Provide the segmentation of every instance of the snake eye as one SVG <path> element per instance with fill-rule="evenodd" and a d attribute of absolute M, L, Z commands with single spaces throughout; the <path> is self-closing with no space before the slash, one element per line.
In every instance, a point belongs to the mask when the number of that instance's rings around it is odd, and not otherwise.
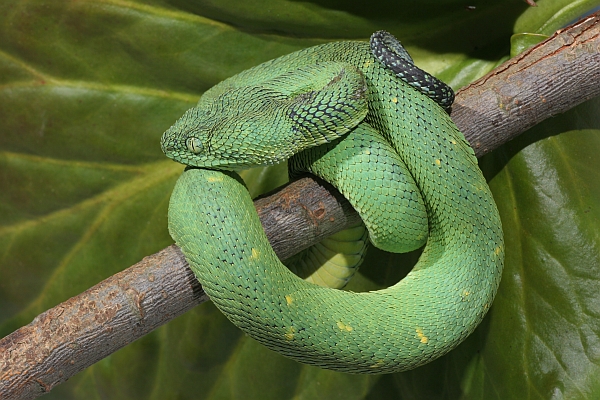
<path fill-rule="evenodd" d="M 200 153 L 203 149 L 203 145 L 200 139 L 196 137 L 188 137 L 186 141 L 186 145 L 189 151 L 195 154 L 196 154 Z"/>

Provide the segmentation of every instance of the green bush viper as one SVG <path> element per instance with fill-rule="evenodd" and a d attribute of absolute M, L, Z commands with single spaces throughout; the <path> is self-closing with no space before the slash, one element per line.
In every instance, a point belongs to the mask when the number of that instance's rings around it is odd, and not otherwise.
<path fill-rule="evenodd" d="M 331 43 L 305 49 L 258 65 L 214 86 L 163 135 L 161 144 L 166 156 L 189 166 L 179 179 L 171 197 L 169 212 L 169 230 L 209 297 L 235 325 L 271 349 L 300 362 L 351 373 L 387 373 L 413 369 L 452 350 L 474 330 L 488 310 L 499 285 L 503 264 L 504 246 L 499 214 L 473 152 L 446 112 L 453 100 L 453 93 L 446 85 L 415 67 L 409 55 L 395 38 L 382 30 L 373 35 L 370 43 L 354 41 Z M 348 198 L 366 224 L 371 242 L 384 250 L 396 252 L 417 248 L 426 243 L 419 261 L 406 277 L 390 288 L 371 292 L 357 293 L 319 286 L 298 278 L 278 260 L 268 242 L 244 184 L 233 170 L 281 162 L 291 157 L 290 168 L 302 168 L 326 178 Z"/>

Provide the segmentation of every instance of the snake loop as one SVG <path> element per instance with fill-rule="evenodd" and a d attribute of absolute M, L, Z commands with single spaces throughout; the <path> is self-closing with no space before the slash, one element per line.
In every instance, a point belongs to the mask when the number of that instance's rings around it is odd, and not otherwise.
<path fill-rule="evenodd" d="M 186 112 L 162 137 L 161 145 L 166 156 L 190 166 L 180 177 L 171 196 L 169 211 L 169 230 L 208 295 L 230 321 L 264 345 L 292 359 L 321 367 L 353 373 L 388 373 L 416 368 L 452 350 L 474 330 L 489 309 L 498 287 L 503 266 L 504 246 L 499 215 L 472 149 L 442 107 L 449 107 L 452 101 L 447 87 L 415 67 L 405 50 L 390 34 L 378 32 L 370 42 L 336 42 L 305 49 L 258 65 L 218 84 L 203 95 L 197 106 Z M 267 239 L 242 180 L 231 170 L 282 161 L 291 157 L 289 167 L 316 173 L 337 187 L 355 207 L 367 226 L 371 243 L 389 251 L 404 251 L 426 243 L 419 261 L 405 278 L 389 288 L 361 294 L 324 287 L 298 278 L 278 260 Z M 313 282 L 342 286 L 350 275 L 334 266 L 330 278 L 315 277 Z M 342 234 L 339 245 L 354 257 L 364 246 L 364 236 L 358 233 L 359 245 L 349 245 Z M 340 258 L 324 249 L 312 258 L 337 263 Z"/>

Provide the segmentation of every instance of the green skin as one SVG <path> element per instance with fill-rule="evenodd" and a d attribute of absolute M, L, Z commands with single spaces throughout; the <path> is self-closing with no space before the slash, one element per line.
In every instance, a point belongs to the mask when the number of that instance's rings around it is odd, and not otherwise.
<path fill-rule="evenodd" d="M 172 194 L 169 212 L 169 230 L 202 285 L 215 304 L 237 326 L 268 347 L 300 362 L 351 373 L 390 373 L 416 368 L 452 350 L 474 330 L 488 311 L 498 287 L 503 266 L 504 248 L 500 219 L 491 194 L 469 145 L 441 106 L 448 107 L 453 99 L 438 90 L 440 82 L 431 77 L 410 79 L 420 72 L 400 44 L 391 36 L 384 36 L 384 42 L 394 59 L 370 50 L 379 43 L 341 42 L 312 47 L 262 64 L 215 85 L 163 135 L 162 146 L 166 156 L 190 166 L 180 177 Z M 298 278 L 279 261 L 269 244 L 245 187 L 233 169 L 278 163 L 291 157 L 290 167 L 314 172 L 338 187 L 362 216 L 374 245 L 388 251 L 406 251 L 426 244 L 418 263 L 405 278 L 392 287 L 373 292 L 355 293 L 319 286 Z"/>

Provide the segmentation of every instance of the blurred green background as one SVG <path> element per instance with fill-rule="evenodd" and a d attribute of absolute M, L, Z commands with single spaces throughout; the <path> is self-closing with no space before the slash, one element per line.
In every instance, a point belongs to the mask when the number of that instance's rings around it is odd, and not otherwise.
<path fill-rule="evenodd" d="M 400 39 L 419 65 L 459 89 L 509 57 L 513 33 L 532 33 L 548 35 L 600 5 L 600 0 L 540 0 L 534 8 L 519 0 L 449 0 L 356 2 L 333 0 L 197 0 L 132 1 L 0 0 L 0 338 L 32 320 L 36 315 L 172 243 L 166 228 L 167 204 L 172 187 L 183 167 L 164 158 L 159 145 L 160 135 L 212 85 L 257 63 L 309 46 L 335 40 L 366 40 L 376 30 L 387 29 Z M 480 160 L 502 215 L 506 244 L 506 267 L 497 299 L 483 323 L 468 340 L 445 357 L 414 371 L 385 376 L 359 376 L 330 372 L 298 364 L 265 349 L 234 327 L 208 302 L 82 372 L 44 397 L 50 399 L 581 399 L 600 399 L 600 159 L 600 99 L 594 99 L 541 124 Z M 393 284 L 409 268 L 416 255 L 396 256 L 373 250 L 351 288 L 358 291 Z M 284 165 L 268 169 L 247 171 L 244 176 L 254 195 L 286 182 Z"/>

